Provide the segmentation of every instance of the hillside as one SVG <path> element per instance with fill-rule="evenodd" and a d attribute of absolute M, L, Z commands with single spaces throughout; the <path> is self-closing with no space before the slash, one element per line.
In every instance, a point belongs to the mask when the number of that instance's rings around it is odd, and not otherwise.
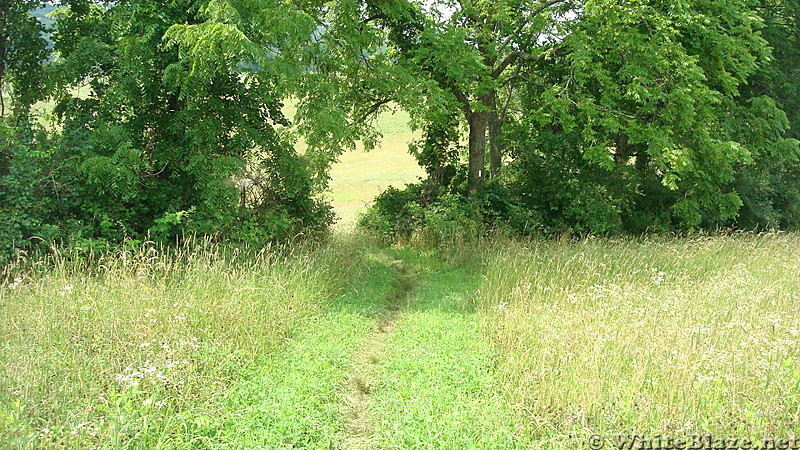
<path fill-rule="evenodd" d="M 48 30 L 50 30 L 54 27 L 55 23 L 55 19 L 49 16 L 54 10 L 58 8 L 57 6 L 51 6 L 53 5 L 35 9 L 31 11 L 31 14 L 42 22 Z M 47 39 L 52 47 L 52 42 L 50 38 L 50 32 L 48 31 L 46 34 Z"/>
<path fill-rule="evenodd" d="M 55 10 L 59 7 L 53 5 L 35 9 L 30 13 L 37 18 L 49 28 L 53 26 L 55 22 L 55 20 L 48 16 Z"/>

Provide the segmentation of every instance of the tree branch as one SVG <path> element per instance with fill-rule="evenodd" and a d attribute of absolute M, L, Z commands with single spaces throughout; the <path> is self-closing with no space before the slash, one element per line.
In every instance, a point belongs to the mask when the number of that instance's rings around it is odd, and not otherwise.
<path fill-rule="evenodd" d="M 470 102 L 468 98 L 461 90 L 456 87 L 452 85 L 448 85 L 447 88 L 456 98 L 460 102 L 462 106 L 462 110 L 467 117 L 468 117 L 472 114 L 472 110 Z"/>
<path fill-rule="evenodd" d="M 508 66 L 514 63 L 517 59 L 522 58 L 530 59 L 531 55 L 524 51 L 531 45 L 533 38 L 531 34 L 525 42 L 521 51 L 513 52 L 507 55 L 492 72 L 491 76 L 494 78 L 498 77 Z M 534 18 L 549 8 L 561 3 L 566 3 L 572 0 L 549 0 L 534 10 L 529 19 L 524 22 L 517 28 L 516 33 L 517 35 L 522 34 L 524 29 L 530 22 Z M 503 47 L 509 42 L 508 40 Z"/>
<path fill-rule="evenodd" d="M 491 76 L 493 78 L 497 78 L 505 69 L 519 58 L 531 59 L 531 55 L 527 53 L 523 52 L 512 52 L 504 58 L 496 68 L 492 71 Z"/>
<path fill-rule="evenodd" d="M 537 16 L 543 12 L 547 9 L 559 3 L 565 3 L 571 0 L 550 0 L 532 12 L 531 19 L 535 18 Z"/>
<path fill-rule="evenodd" d="M 380 108 L 382 106 L 392 101 L 393 100 L 392 96 L 378 101 L 374 103 L 359 117 L 358 121 L 361 123 L 365 122 L 370 116 L 376 113 Z"/>

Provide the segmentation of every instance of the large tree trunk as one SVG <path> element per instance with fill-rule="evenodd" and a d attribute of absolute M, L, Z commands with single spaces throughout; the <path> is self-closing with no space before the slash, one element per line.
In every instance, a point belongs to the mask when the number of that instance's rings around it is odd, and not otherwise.
<path fill-rule="evenodd" d="M 628 142 L 628 136 L 623 133 L 619 133 L 616 138 L 616 149 L 614 155 L 614 159 L 617 164 L 624 165 L 628 163 L 631 156 L 632 150 Z"/>
<path fill-rule="evenodd" d="M 493 109 L 490 114 L 488 125 L 490 152 L 490 175 L 492 178 L 496 178 L 500 176 L 502 168 L 502 149 L 499 141 L 502 129 L 502 122 L 496 109 Z"/>
<path fill-rule="evenodd" d="M 486 138 L 489 115 L 490 111 L 472 111 L 468 117 L 469 131 L 469 172 L 468 189 L 471 193 L 476 191 L 482 186 L 484 178 L 486 143 Z"/>
<path fill-rule="evenodd" d="M 502 168 L 502 164 L 503 150 L 500 143 L 500 138 L 504 119 L 497 103 L 497 91 L 491 91 L 487 97 L 487 105 L 490 111 L 488 121 L 489 147 L 490 161 L 489 176 L 495 178 L 500 176 Z"/>

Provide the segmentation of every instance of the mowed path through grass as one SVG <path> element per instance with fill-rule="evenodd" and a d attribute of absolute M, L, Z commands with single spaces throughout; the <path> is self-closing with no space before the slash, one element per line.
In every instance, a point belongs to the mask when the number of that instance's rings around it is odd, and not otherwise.
<path fill-rule="evenodd" d="M 222 416 L 228 418 L 214 425 L 220 432 L 207 442 L 233 446 L 272 448 L 333 448 L 356 449 L 385 448 L 512 448 L 517 446 L 519 427 L 496 385 L 491 350 L 481 335 L 472 294 L 480 279 L 462 267 L 454 267 L 418 250 L 404 249 L 384 249 L 371 254 L 369 275 L 336 301 L 329 310 L 295 336 L 284 351 L 266 358 L 247 379 L 229 393 Z"/>
<path fill-rule="evenodd" d="M 480 281 L 479 274 L 462 265 L 456 266 L 426 257 L 420 268 L 422 281 L 416 293 L 411 297 L 408 309 L 397 321 L 392 333 L 388 336 L 383 359 L 379 361 L 381 380 L 374 391 L 369 409 L 373 430 L 371 448 L 515 448 L 522 445 L 519 433 L 521 429 L 498 383 L 493 352 L 480 330 L 473 295 Z"/>
<path fill-rule="evenodd" d="M 187 254 L 154 258 L 155 253 L 104 261 L 102 273 L 80 277 L 65 268 L 22 276 L 0 291 L 0 448 L 323 448 L 362 449 L 425 448 L 584 448 L 593 433 L 611 449 L 618 435 L 663 435 L 684 438 L 706 433 L 751 439 L 788 438 L 800 434 L 800 279 L 800 235 L 787 234 L 627 240 L 595 239 L 572 242 L 490 240 L 458 247 L 377 246 L 362 237 L 284 256 L 254 255 L 229 257 L 214 248 L 186 249 Z"/>

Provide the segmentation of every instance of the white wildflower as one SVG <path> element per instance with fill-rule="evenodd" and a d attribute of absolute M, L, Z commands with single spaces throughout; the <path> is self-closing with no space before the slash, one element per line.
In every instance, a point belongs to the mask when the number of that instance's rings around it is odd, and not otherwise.
<path fill-rule="evenodd" d="M 507 303 L 503 302 L 500 303 L 494 306 L 494 310 L 495 309 L 499 311 L 506 311 L 508 310 L 508 306 Z"/>

